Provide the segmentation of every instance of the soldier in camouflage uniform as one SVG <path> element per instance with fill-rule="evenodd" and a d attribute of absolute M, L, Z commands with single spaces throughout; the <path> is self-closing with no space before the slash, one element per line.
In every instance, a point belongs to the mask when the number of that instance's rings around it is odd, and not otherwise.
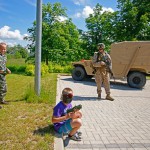
<path fill-rule="evenodd" d="M 106 99 L 109 100 L 113 101 L 114 100 L 110 95 L 110 81 L 109 81 L 110 79 L 109 72 L 107 67 L 108 63 L 110 68 L 112 64 L 111 61 L 110 55 L 104 51 L 105 47 L 106 46 L 102 43 L 99 43 L 97 46 L 97 47 L 99 51 L 94 53 L 93 61 L 93 65 L 95 69 L 95 81 L 97 85 L 98 100 L 99 99 L 101 99 L 101 94 L 102 90 L 101 89 L 103 83 L 105 89 L 106 95 Z M 107 61 L 107 66 L 106 64 Z"/>
<path fill-rule="evenodd" d="M 4 98 L 6 95 L 7 90 L 6 77 L 5 78 L 6 74 L 10 74 L 12 72 L 7 68 L 6 67 L 6 62 L 7 58 L 5 54 L 6 53 L 6 49 L 7 45 L 6 43 L 0 43 L 0 104 L 7 104 L 9 103 L 5 101 Z M 0 108 L 2 108 L 1 105 Z"/>

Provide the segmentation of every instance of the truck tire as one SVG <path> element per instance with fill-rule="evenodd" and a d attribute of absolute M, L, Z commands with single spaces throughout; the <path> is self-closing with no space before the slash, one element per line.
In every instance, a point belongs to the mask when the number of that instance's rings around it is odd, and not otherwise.
<path fill-rule="evenodd" d="M 127 78 L 127 81 L 129 86 L 135 88 L 140 88 L 144 87 L 144 86 L 146 83 L 146 77 L 143 73 L 139 72 L 133 72 L 129 73 L 129 74 Z"/>
<path fill-rule="evenodd" d="M 79 67 L 75 67 L 72 72 L 72 78 L 75 80 L 79 81 L 83 80 L 86 76 L 85 70 L 81 67 L 77 66 Z"/>

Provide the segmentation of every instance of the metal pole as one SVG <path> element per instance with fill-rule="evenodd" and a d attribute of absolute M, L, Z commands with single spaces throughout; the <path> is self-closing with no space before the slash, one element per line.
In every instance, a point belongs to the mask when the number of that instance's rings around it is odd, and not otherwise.
<path fill-rule="evenodd" d="M 36 95 L 40 96 L 41 88 L 41 39 L 42 35 L 41 37 L 42 33 L 42 0 L 37 0 L 36 15 L 36 38 L 35 53 L 35 88 L 34 86 Z"/>

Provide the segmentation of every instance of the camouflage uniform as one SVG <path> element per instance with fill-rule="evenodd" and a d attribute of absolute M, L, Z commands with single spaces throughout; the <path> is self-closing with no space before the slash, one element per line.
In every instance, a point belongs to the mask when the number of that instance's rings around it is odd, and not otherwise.
<path fill-rule="evenodd" d="M 4 73 L 1 73 L 0 76 L 0 102 L 4 101 L 4 97 L 6 96 L 7 89 L 6 78 Z M 4 55 L 0 54 L 0 70 L 4 71 L 5 73 L 6 69 L 6 65 L 7 57 Z"/>
<path fill-rule="evenodd" d="M 113 100 L 115 100 L 111 97 L 110 96 L 110 81 L 109 81 L 110 79 L 109 72 L 106 66 L 107 65 L 101 65 L 101 61 L 105 62 L 106 59 L 109 63 L 110 69 L 111 67 L 111 59 L 109 54 L 105 52 L 104 55 L 98 52 L 95 52 L 94 54 L 93 61 L 93 65 L 95 69 L 95 81 L 97 85 L 97 92 L 99 96 L 97 96 L 101 98 L 101 94 L 102 90 L 101 89 L 103 83 L 105 90 L 107 97 L 106 95 L 106 99 Z"/>

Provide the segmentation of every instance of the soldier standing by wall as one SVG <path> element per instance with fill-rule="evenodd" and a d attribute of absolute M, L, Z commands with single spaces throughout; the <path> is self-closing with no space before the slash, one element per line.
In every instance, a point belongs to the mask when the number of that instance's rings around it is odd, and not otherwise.
<path fill-rule="evenodd" d="M 4 98 L 6 95 L 7 90 L 6 77 L 5 78 L 6 74 L 10 74 L 11 72 L 7 67 L 6 69 L 6 65 L 7 57 L 5 56 L 7 45 L 6 43 L 0 43 L 0 104 L 7 104 L 9 103 L 5 101 Z M 3 106 L 0 106 L 0 110 L 2 107 Z"/>
<path fill-rule="evenodd" d="M 99 99 L 101 99 L 101 91 L 102 93 L 101 87 L 103 83 L 105 89 L 106 95 L 106 99 L 109 100 L 113 101 L 115 99 L 110 96 L 110 83 L 109 79 L 110 81 L 109 72 L 107 66 L 108 64 L 110 68 L 112 65 L 110 55 L 104 51 L 105 47 L 106 46 L 102 43 L 99 43 L 97 46 L 98 50 L 99 51 L 94 53 L 93 61 L 93 65 L 95 69 L 95 81 L 97 85 L 98 100 Z M 107 65 L 106 63 L 107 61 Z"/>

